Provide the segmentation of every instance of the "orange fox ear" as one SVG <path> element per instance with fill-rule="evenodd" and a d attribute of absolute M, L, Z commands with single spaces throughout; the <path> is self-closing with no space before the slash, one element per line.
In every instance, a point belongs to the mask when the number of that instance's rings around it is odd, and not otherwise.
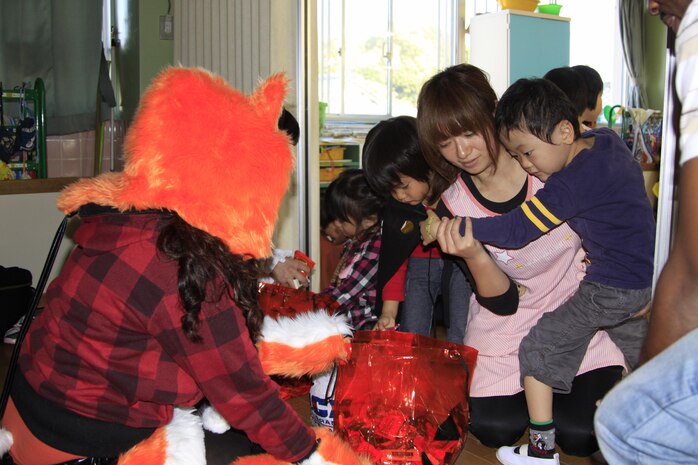
<path fill-rule="evenodd" d="M 279 375 L 298 378 L 308 374 L 312 375 L 328 371 L 336 361 L 347 359 L 347 339 L 351 336 L 352 332 L 346 316 L 337 314 L 331 315 L 325 310 L 301 313 L 293 317 L 279 317 L 275 319 L 268 316 L 264 319 L 260 338 L 257 344 L 258 352 L 264 371 L 269 375 Z"/>
<path fill-rule="evenodd" d="M 278 119 L 280 115 L 288 83 L 287 78 L 281 73 L 270 76 L 250 95 L 250 101 L 256 109 L 258 115 L 266 120 L 273 128 L 277 128 Z"/>

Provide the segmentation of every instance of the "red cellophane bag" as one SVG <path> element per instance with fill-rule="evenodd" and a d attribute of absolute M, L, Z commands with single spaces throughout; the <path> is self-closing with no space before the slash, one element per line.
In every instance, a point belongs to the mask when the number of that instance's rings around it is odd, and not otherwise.
<path fill-rule="evenodd" d="M 265 315 L 270 316 L 275 319 L 281 316 L 293 316 L 304 312 L 325 309 L 330 314 L 334 314 L 340 306 L 333 298 L 304 289 L 295 289 L 278 284 L 274 284 L 261 282 L 258 286 L 259 292 L 259 304 Z"/>
<path fill-rule="evenodd" d="M 478 352 L 470 347 L 414 334 L 392 331 L 357 331 L 353 338 L 350 357 L 347 363 L 339 366 L 335 395 L 335 429 L 346 438 L 355 451 L 369 455 L 376 464 L 396 464 L 453 465 L 462 449 L 467 435 L 468 419 L 468 391 Z"/>
<path fill-rule="evenodd" d="M 292 317 L 304 312 L 315 311 L 323 309 L 329 314 L 334 314 L 339 307 L 338 303 L 329 297 L 303 289 L 296 289 L 273 283 L 260 282 L 258 286 L 259 305 L 265 315 L 275 319 L 282 317 Z M 313 381 L 308 375 L 300 378 L 292 378 L 274 375 L 271 377 L 279 386 L 282 398 L 287 399 L 308 394 Z M 312 332 L 312 327 L 307 329 Z"/>

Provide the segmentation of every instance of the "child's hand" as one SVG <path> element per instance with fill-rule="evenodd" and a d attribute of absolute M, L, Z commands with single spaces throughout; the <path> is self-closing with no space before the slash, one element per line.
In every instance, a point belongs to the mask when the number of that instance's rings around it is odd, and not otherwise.
<path fill-rule="evenodd" d="M 431 243 L 437 239 L 435 233 L 437 228 L 441 221 L 438 217 L 435 212 L 431 210 L 427 210 L 427 219 L 419 223 L 420 227 L 420 232 L 422 239 L 423 244 L 427 245 Z"/>
<path fill-rule="evenodd" d="M 651 306 L 651 302 L 647 304 L 643 307 L 643 308 L 634 314 L 633 314 L 631 318 L 635 318 L 644 317 L 649 314 Z"/>
<path fill-rule="evenodd" d="M 396 329 L 396 322 L 395 318 L 387 315 L 382 315 L 377 321 L 374 327 L 374 330 L 381 330 Z"/>
<path fill-rule="evenodd" d="M 448 254 L 458 256 L 466 260 L 470 260 L 487 256 L 487 252 L 479 241 L 475 240 L 472 233 L 472 222 L 470 218 L 454 217 L 456 218 L 441 222 L 437 231 L 437 238 L 442 251 Z"/>
<path fill-rule="evenodd" d="M 374 330 L 378 330 L 397 329 L 396 322 L 397 315 L 399 306 L 399 301 L 393 300 L 386 300 L 383 302 L 383 306 L 381 310 L 381 314 L 374 327 Z"/>

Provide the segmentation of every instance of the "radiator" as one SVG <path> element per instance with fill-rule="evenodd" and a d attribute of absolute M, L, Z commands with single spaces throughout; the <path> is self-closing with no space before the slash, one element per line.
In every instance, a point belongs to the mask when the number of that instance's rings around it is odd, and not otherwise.
<path fill-rule="evenodd" d="M 271 69 L 271 0 L 173 0 L 174 38 L 174 62 L 186 66 L 200 66 L 226 78 L 231 85 L 246 93 L 251 92 L 263 77 L 269 76 Z"/>

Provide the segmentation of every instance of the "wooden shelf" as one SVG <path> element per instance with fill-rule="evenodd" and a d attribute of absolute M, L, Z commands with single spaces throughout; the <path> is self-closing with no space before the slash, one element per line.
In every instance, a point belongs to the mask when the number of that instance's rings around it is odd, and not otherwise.
<path fill-rule="evenodd" d="M 22 180 L 0 181 L 0 195 L 31 194 L 39 193 L 56 192 L 60 191 L 67 185 L 80 179 L 76 177 L 65 177 L 61 178 L 53 178 Z"/>

